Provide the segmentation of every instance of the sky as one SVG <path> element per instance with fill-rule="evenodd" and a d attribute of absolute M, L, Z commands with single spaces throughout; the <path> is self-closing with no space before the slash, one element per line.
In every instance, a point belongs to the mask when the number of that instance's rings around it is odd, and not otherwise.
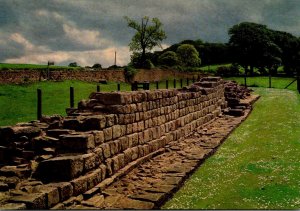
<path fill-rule="evenodd" d="M 206 42 L 228 42 L 228 29 L 234 25 L 245 21 L 268 25 L 271 29 L 289 32 L 295 36 L 300 37 L 300 0 L 0 0 L 0 63 L 22 63 L 45 64 L 49 61 L 54 61 L 56 65 L 67 65 L 71 62 L 76 62 L 81 66 L 91 66 L 96 63 L 100 63 L 104 68 L 114 64 L 114 55 L 117 51 L 117 65 L 123 66 L 129 63 L 131 53 L 128 46 L 135 31 L 127 26 L 124 16 L 139 21 L 145 16 L 160 18 L 167 37 L 162 43 L 163 48 L 187 39 L 200 39 Z"/>

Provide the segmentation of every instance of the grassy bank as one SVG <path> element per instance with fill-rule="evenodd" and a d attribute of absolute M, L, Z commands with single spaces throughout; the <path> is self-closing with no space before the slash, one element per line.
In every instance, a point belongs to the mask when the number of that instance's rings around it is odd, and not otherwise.
<path fill-rule="evenodd" d="M 219 149 L 216 154 L 209 158 L 205 162 L 191 177 L 186 183 L 163 208 L 166 209 L 300 209 L 300 143 L 299 139 L 300 135 L 300 97 L 295 91 L 275 89 L 256 88 L 256 93 L 260 94 L 261 98 L 254 106 L 254 110 L 247 120 L 238 128 L 234 132 Z"/>
<path fill-rule="evenodd" d="M 4 63 L 0 63 L 0 70 L 27 70 L 32 69 L 36 70 L 41 69 L 47 69 L 48 66 L 47 65 L 33 64 L 16 64 Z M 82 67 L 77 67 L 59 66 L 52 65 L 48 67 L 51 69 L 67 69 L 76 70 L 81 68 Z"/>

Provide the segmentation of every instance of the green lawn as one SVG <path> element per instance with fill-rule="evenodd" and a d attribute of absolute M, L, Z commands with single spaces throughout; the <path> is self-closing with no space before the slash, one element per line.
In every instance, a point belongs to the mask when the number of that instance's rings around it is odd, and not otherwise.
<path fill-rule="evenodd" d="M 77 103 L 82 99 L 88 99 L 91 92 L 96 91 L 97 83 L 93 83 L 77 81 L 66 81 L 62 82 L 41 82 L 25 85 L 10 85 L 4 84 L 0 85 L 0 126 L 11 125 L 21 122 L 25 122 L 33 120 L 37 118 L 37 88 L 42 89 L 42 113 L 45 115 L 50 115 L 55 114 L 66 115 L 65 109 L 70 106 L 69 95 L 69 90 L 71 86 L 74 87 L 75 93 L 75 107 L 77 107 Z M 108 82 L 108 84 L 101 84 L 100 87 L 101 91 L 117 91 L 117 82 Z M 127 91 L 131 90 L 130 84 L 120 83 L 121 91 Z M 164 81 L 159 82 L 159 88 L 166 88 L 166 82 Z M 169 80 L 169 88 L 174 88 L 173 80 Z M 150 83 L 150 89 L 156 89 L 156 83 Z M 180 83 L 177 79 L 177 88 L 180 88 Z M 183 86 L 186 86 L 186 80 L 183 81 Z M 192 80 L 189 81 L 190 85 Z"/>
<path fill-rule="evenodd" d="M 261 96 L 260 100 L 255 103 L 253 112 L 245 122 L 233 132 L 214 155 L 206 160 L 204 164 L 197 170 L 171 200 L 167 202 L 163 209 L 300 209 L 300 203 L 300 104 L 300 98 L 296 91 L 277 89 L 255 88 L 255 92 Z"/>
<path fill-rule="evenodd" d="M 247 86 L 254 87 L 262 87 L 269 88 L 269 77 L 259 76 L 261 77 L 247 77 Z M 293 78 L 274 77 L 272 77 L 271 80 L 271 87 L 274 88 L 283 89 L 295 79 Z M 243 84 L 244 86 L 244 77 L 231 77 L 229 78 L 224 78 L 227 80 L 234 80 L 238 82 L 239 84 Z M 297 90 L 297 82 L 294 82 L 292 85 L 287 88 L 287 89 L 292 90 Z"/>

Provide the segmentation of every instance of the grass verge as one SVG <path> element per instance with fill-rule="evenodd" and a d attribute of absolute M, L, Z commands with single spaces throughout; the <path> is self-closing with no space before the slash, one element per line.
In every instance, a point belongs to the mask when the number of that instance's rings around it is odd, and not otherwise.
<path fill-rule="evenodd" d="M 247 120 L 238 128 L 234 131 L 214 155 L 206 160 L 204 164 L 197 170 L 171 200 L 166 203 L 163 209 L 300 209 L 300 131 L 299 127 L 300 123 L 300 97 L 295 91 L 275 89 L 255 88 L 255 92 L 261 95 L 260 99 L 254 106 L 254 110 Z"/>

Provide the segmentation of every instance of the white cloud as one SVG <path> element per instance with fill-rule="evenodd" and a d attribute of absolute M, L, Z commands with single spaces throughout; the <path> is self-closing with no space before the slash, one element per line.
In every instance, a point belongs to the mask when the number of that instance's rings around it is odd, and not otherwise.
<path fill-rule="evenodd" d="M 113 45 L 114 44 L 110 41 L 104 38 L 101 38 L 100 33 L 99 31 L 93 30 L 81 30 L 73 26 L 67 24 L 63 24 L 63 28 L 65 33 L 65 36 L 70 40 L 78 44 L 88 47 L 104 47 Z"/>

